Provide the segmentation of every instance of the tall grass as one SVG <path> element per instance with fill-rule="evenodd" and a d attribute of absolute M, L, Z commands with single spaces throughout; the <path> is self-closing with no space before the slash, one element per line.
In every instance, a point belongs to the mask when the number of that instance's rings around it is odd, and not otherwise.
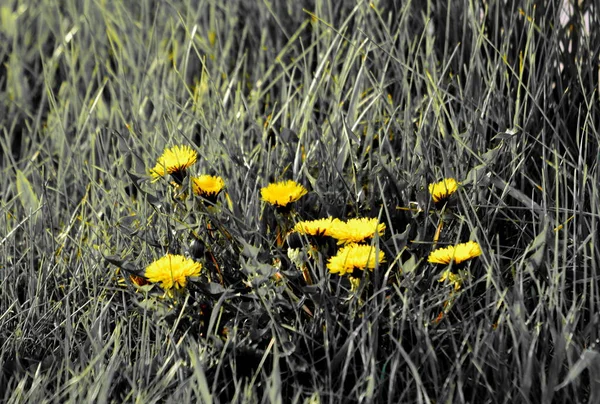
<path fill-rule="evenodd" d="M 593 2 L 546 1 L 366 2 L 347 3 L 324 0 L 298 2 L 204 1 L 37 1 L 7 1 L 0 5 L 0 172 L 0 227 L 0 391 L 5 402 L 126 402 L 185 401 L 216 402 L 596 402 L 600 399 L 598 337 L 600 243 L 597 236 L 600 205 L 598 102 L 600 14 Z M 386 262 L 364 273 L 356 290 L 345 277 L 327 273 L 326 263 L 338 246 L 327 240 L 311 255 L 310 239 L 300 238 L 306 273 L 296 269 L 278 232 L 297 221 L 328 217 L 379 217 L 387 232 L 372 242 L 386 254 Z M 150 182 L 148 172 L 166 146 L 189 144 L 200 157 L 192 171 L 223 176 L 227 185 L 216 206 L 177 199 L 167 181 Z M 189 254 L 201 262 L 207 272 L 173 300 L 157 286 L 138 286 L 129 278 L 166 253 Z M 433 248 L 475 239 L 484 253 L 464 266 L 466 277 L 460 291 L 439 280 L 442 270 L 426 261 Z M 281 179 L 295 179 L 310 191 L 285 214 L 260 201 L 260 188 Z M 461 186 L 446 207 L 434 206 L 427 185 L 449 176 L 460 180 Z"/>

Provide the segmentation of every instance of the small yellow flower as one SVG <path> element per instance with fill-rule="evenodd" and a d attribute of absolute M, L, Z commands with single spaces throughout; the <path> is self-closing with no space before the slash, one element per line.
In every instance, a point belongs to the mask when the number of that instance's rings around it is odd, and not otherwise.
<path fill-rule="evenodd" d="M 225 184 L 222 178 L 218 176 L 204 175 L 200 175 L 202 176 L 192 178 L 192 189 L 194 194 L 205 197 L 215 196 L 219 194 L 223 188 L 224 188 Z"/>
<path fill-rule="evenodd" d="M 451 269 L 446 269 L 442 274 L 438 282 L 442 282 L 447 281 L 454 284 L 454 288 L 457 292 L 462 287 L 463 279 L 459 274 L 454 273 L 449 270 Z"/>
<path fill-rule="evenodd" d="M 386 226 L 384 223 L 379 223 L 377 218 L 353 218 L 345 222 L 341 221 L 334 222 L 328 230 L 326 234 L 338 240 L 338 244 L 358 243 L 363 241 L 368 238 L 372 238 L 376 233 L 382 236 L 385 230 Z"/>
<path fill-rule="evenodd" d="M 327 217 L 329 218 L 320 219 L 309 221 L 300 221 L 294 226 L 293 230 L 299 233 L 314 236 L 324 236 L 328 235 L 332 228 L 342 223 L 339 219 L 335 218 Z"/>
<path fill-rule="evenodd" d="M 474 241 L 468 241 L 470 242 L 457 244 L 456 246 L 449 246 L 444 248 L 436 249 L 435 251 L 431 252 L 428 258 L 428 262 L 438 264 L 448 264 L 453 261 L 457 264 L 459 264 L 470 259 L 481 255 L 482 251 L 478 243 Z"/>
<path fill-rule="evenodd" d="M 429 191 L 435 203 L 444 202 L 457 190 L 458 186 L 458 182 L 453 178 L 447 178 L 437 183 L 429 184 Z"/>
<path fill-rule="evenodd" d="M 201 264 L 180 255 L 167 254 L 163 257 L 155 261 L 146 268 L 145 272 L 145 276 L 150 281 L 156 283 L 161 282 L 162 289 L 170 290 L 174 285 L 176 289 L 185 288 L 188 277 L 198 276 L 202 268 Z"/>
<path fill-rule="evenodd" d="M 261 189 L 261 196 L 262 200 L 279 207 L 285 207 L 290 203 L 294 202 L 307 193 L 307 190 L 301 185 L 292 180 L 285 181 L 269 184 L 268 186 Z"/>
<path fill-rule="evenodd" d="M 369 245 L 355 244 L 349 244 L 344 247 L 334 256 L 329 259 L 327 267 L 331 273 L 338 273 L 339 275 L 352 274 L 355 269 L 362 270 L 366 268 L 371 270 L 375 268 L 377 262 L 380 263 L 385 262 L 385 255 L 383 251 L 378 252 L 378 258 L 376 261 L 376 252 L 375 248 Z"/>
<path fill-rule="evenodd" d="M 190 146 L 174 146 L 171 148 L 166 148 L 163 153 L 159 158 L 154 168 L 150 169 L 150 174 L 153 178 L 152 182 L 156 181 L 167 174 L 171 174 L 174 178 L 180 182 L 185 176 L 186 169 L 195 163 L 197 159 L 197 154 Z"/>

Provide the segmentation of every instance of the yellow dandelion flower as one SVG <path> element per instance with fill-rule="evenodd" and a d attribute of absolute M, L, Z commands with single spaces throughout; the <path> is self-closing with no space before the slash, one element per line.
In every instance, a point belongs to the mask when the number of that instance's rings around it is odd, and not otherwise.
<path fill-rule="evenodd" d="M 190 146 L 174 146 L 171 148 L 166 148 L 163 153 L 159 158 L 154 168 L 150 169 L 150 174 L 153 178 L 152 182 L 156 181 L 167 174 L 171 174 L 174 178 L 180 182 L 185 176 L 186 169 L 195 163 L 197 159 L 197 154 Z"/>
<path fill-rule="evenodd" d="M 447 178 L 437 183 L 429 184 L 429 191 L 431 195 L 434 202 L 437 203 L 442 202 L 446 200 L 457 190 L 458 186 L 458 182 L 453 178 Z"/>
<path fill-rule="evenodd" d="M 156 283 L 161 282 L 162 289 L 169 290 L 174 286 L 178 289 L 186 287 L 187 278 L 199 275 L 202 268 L 201 264 L 196 262 L 181 255 L 176 255 L 168 254 L 163 257 L 155 261 L 146 268 L 145 272 L 145 276 L 150 281 Z"/>
<path fill-rule="evenodd" d="M 326 234 L 338 240 L 338 244 L 358 243 L 363 241 L 368 238 L 372 238 L 376 233 L 382 236 L 385 230 L 386 226 L 384 223 L 379 223 L 377 218 L 354 218 L 344 222 L 339 220 L 332 225 Z"/>
<path fill-rule="evenodd" d="M 284 207 L 291 203 L 296 201 L 308 192 L 303 186 L 292 180 L 285 181 L 269 184 L 268 186 L 261 189 L 261 196 L 262 200 L 279 207 Z"/>
<path fill-rule="evenodd" d="M 470 242 L 457 244 L 456 246 L 450 246 L 443 248 L 436 249 L 435 251 L 431 252 L 428 258 L 428 262 L 438 264 L 448 264 L 453 261 L 457 264 L 461 263 L 478 256 L 482 253 L 481 249 L 478 243 L 474 241 L 468 241 Z"/>
<path fill-rule="evenodd" d="M 294 226 L 293 230 L 299 233 L 314 236 L 320 236 L 329 235 L 329 231 L 340 223 L 344 223 L 338 219 L 329 217 L 327 218 L 308 221 L 300 221 Z"/>
<path fill-rule="evenodd" d="M 355 269 L 362 270 L 366 268 L 371 270 L 375 267 L 377 262 L 380 263 L 385 262 L 385 255 L 383 251 L 378 251 L 378 256 L 376 261 L 376 252 L 375 248 L 369 245 L 357 244 L 349 244 L 344 247 L 334 256 L 330 258 L 327 264 L 327 267 L 331 273 L 338 273 L 339 275 L 352 274 Z"/>
<path fill-rule="evenodd" d="M 194 194 L 205 197 L 215 196 L 219 194 L 223 188 L 224 188 L 225 184 L 222 178 L 218 176 L 204 175 L 200 175 L 202 176 L 192 178 L 192 189 Z"/>

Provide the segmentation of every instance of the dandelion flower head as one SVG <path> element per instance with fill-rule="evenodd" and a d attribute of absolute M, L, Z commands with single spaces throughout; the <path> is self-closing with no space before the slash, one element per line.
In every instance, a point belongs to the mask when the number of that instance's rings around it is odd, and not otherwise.
<path fill-rule="evenodd" d="M 340 249 L 340 250 L 336 255 L 330 258 L 327 264 L 327 267 L 331 273 L 336 273 L 340 275 L 348 274 L 352 274 L 355 270 L 374 269 L 377 263 L 385 262 L 385 255 L 383 251 L 379 251 L 376 255 L 376 250 L 372 245 L 354 244 L 349 244 Z"/>
<path fill-rule="evenodd" d="M 176 255 L 168 254 L 163 257 L 155 261 L 146 268 L 145 272 L 145 276 L 150 281 L 156 283 L 160 282 L 163 289 L 170 290 L 174 285 L 176 289 L 185 288 L 188 277 L 198 276 L 202 268 L 201 264 L 194 261 L 181 255 Z"/>
<path fill-rule="evenodd" d="M 343 222 L 336 218 L 327 217 L 329 218 L 306 221 L 300 221 L 294 226 L 293 230 L 300 234 L 304 234 L 314 236 L 328 236 L 331 229 Z"/>
<path fill-rule="evenodd" d="M 269 184 L 268 186 L 261 189 L 261 198 L 272 205 L 280 207 L 286 207 L 288 204 L 296 201 L 308 192 L 303 186 L 292 180 L 285 181 Z"/>
<path fill-rule="evenodd" d="M 224 188 L 225 184 L 222 178 L 218 176 L 204 175 L 200 175 L 202 176 L 192 178 L 192 189 L 195 195 L 207 197 L 218 195 L 221 191 Z"/>
<path fill-rule="evenodd" d="M 377 218 L 354 218 L 348 220 L 345 222 L 339 220 L 331 226 L 327 234 L 328 235 L 338 240 L 338 244 L 356 243 L 364 241 L 365 239 L 374 237 L 375 233 L 381 236 L 384 232 L 386 227 L 385 223 L 379 223 Z"/>
<path fill-rule="evenodd" d="M 443 248 L 436 249 L 435 251 L 431 252 L 428 258 L 428 262 L 436 264 L 448 264 L 453 261 L 457 264 L 461 263 L 478 256 L 482 253 L 481 249 L 478 243 L 474 241 L 468 241 L 470 242 L 457 244 L 456 246 L 450 246 Z"/>
<path fill-rule="evenodd" d="M 437 203 L 442 202 L 448 199 L 458 188 L 458 182 L 453 178 L 446 178 L 439 182 L 435 183 L 429 184 L 429 191 L 431 195 L 434 202 Z"/>
<path fill-rule="evenodd" d="M 184 177 L 186 169 L 195 163 L 197 159 L 197 154 L 191 147 L 183 145 L 185 146 L 174 146 L 170 148 L 166 148 L 163 153 L 158 159 L 156 165 L 150 170 L 150 174 L 153 178 L 152 182 L 156 181 L 167 174 L 170 174 L 176 177 Z"/>

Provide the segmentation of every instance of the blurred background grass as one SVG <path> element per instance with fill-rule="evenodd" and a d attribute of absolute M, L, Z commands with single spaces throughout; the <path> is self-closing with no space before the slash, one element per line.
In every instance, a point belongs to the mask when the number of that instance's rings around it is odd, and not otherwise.
<path fill-rule="evenodd" d="M 598 341 L 598 145 L 599 13 L 593 2 L 472 0 L 441 2 L 229 1 L 226 5 L 215 1 L 6 1 L 0 5 L 0 188 L 0 329 L 1 391 L 6 402 L 99 401 L 460 402 L 598 402 Z M 316 285 L 302 285 L 274 236 L 276 217 L 259 199 L 259 188 L 277 179 L 296 179 L 312 191 L 295 206 L 300 218 L 379 216 L 388 228 L 380 244 L 389 259 L 359 296 L 348 293 L 338 276 L 327 276 L 322 259 L 309 265 Z M 214 241 L 211 231 L 199 235 L 227 280 L 218 291 L 202 290 L 164 315 L 129 284 L 118 283 L 122 275 L 106 257 L 118 257 L 123 268 L 138 272 L 166 251 L 186 250 L 189 230 L 199 230 L 207 217 L 220 229 Z M 151 185 L 144 179 L 165 146 L 189 143 L 200 155 L 195 171 L 223 176 L 229 198 L 220 213 L 178 211 L 168 204 L 169 185 Z M 471 279 L 439 322 L 435 320 L 448 302 L 448 289 L 438 284 L 439 271 L 425 262 L 437 229 L 443 220 L 441 244 L 477 239 L 485 253 L 470 267 Z M 463 182 L 451 213 L 434 213 L 426 184 L 451 176 Z M 270 281 L 278 267 L 289 279 L 283 285 Z M 260 280 L 244 291 L 250 279 Z"/>

